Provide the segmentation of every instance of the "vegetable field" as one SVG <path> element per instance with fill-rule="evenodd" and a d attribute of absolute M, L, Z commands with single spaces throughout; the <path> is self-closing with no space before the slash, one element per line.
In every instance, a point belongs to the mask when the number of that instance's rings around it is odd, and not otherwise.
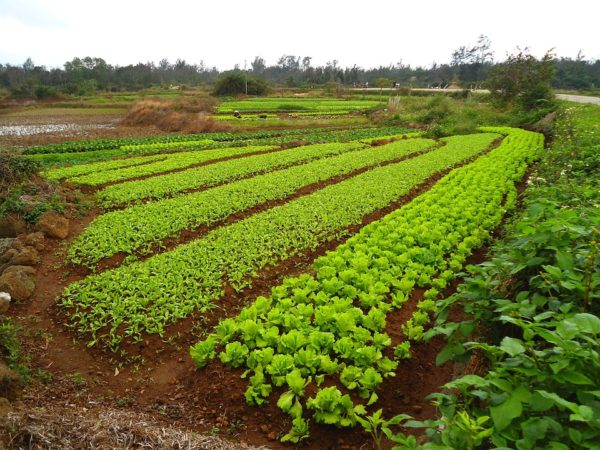
<path fill-rule="evenodd" d="M 444 298 L 452 292 L 474 254 L 487 245 L 500 225 L 517 207 L 518 188 L 532 163 L 540 157 L 545 143 L 542 134 L 509 127 L 483 127 L 476 133 L 432 139 L 399 127 L 357 127 L 334 129 L 303 129 L 72 142 L 27 149 L 27 157 L 43 163 L 42 176 L 54 184 L 83 192 L 95 207 L 76 227 L 60 254 L 62 275 L 54 300 L 55 318 L 75 347 L 91 361 L 109 359 L 117 368 L 113 377 L 126 370 L 128 379 L 144 380 L 130 391 L 111 383 L 124 397 L 144 399 L 153 383 L 165 386 L 160 395 L 193 411 L 190 416 L 223 417 L 218 428 L 231 427 L 234 419 L 269 436 L 272 445 L 304 444 L 319 448 L 315 435 L 343 441 L 343 429 L 383 434 L 382 408 L 389 420 L 394 401 L 384 386 L 402 386 L 407 361 L 416 360 Z M 295 111 L 301 113 L 347 113 L 377 106 L 375 101 L 286 98 L 257 99 L 223 102 L 218 112 Z M 154 398 L 145 405 L 167 415 L 173 413 Z M 264 443 L 245 428 L 250 442 Z M 405 419 L 386 421 L 386 431 Z M 228 406 L 220 389 L 226 389 Z"/>
<path fill-rule="evenodd" d="M 229 113 L 234 111 L 247 112 L 271 112 L 275 111 L 280 112 L 301 112 L 309 114 L 345 114 L 351 112 L 359 112 L 376 106 L 381 104 L 380 102 L 371 100 L 358 100 L 354 99 L 350 100 L 306 98 L 299 97 L 293 98 L 273 98 L 254 98 L 242 100 L 236 100 L 223 102 L 218 108 L 218 113 Z"/>

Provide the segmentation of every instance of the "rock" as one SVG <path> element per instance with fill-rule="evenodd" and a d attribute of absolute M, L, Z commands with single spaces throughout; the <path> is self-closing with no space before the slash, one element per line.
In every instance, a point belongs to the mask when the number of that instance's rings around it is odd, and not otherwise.
<path fill-rule="evenodd" d="M 416 405 L 412 405 L 411 409 L 416 413 L 421 413 L 423 409 L 423 406 L 418 404 L 414 404 Z"/>
<path fill-rule="evenodd" d="M 7 250 L 11 248 L 16 240 L 15 238 L 2 238 L 4 239 L 0 239 L 0 256 L 4 254 Z"/>
<path fill-rule="evenodd" d="M 63 239 L 67 237 L 69 232 L 69 220 L 53 211 L 48 211 L 43 213 L 36 226 L 37 230 L 43 232 L 46 236 L 54 238 Z"/>
<path fill-rule="evenodd" d="M 20 265 L 27 266 L 39 264 L 40 260 L 37 250 L 34 247 L 26 246 L 16 255 L 10 260 L 10 265 Z"/>
<path fill-rule="evenodd" d="M 11 248 L 7 250 L 0 256 L 0 262 L 8 263 L 10 261 L 17 255 L 18 255 L 19 251 L 13 248 Z"/>
<path fill-rule="evenodd" d="M 0 275 L 0 291 L 9 293 L 14 300 L 20 301 L 24 301 L 30 298 L 35 288 L 35 277 L 36 271 L 32 267 L 26 266 L 12 266 L 6 269 L 5 269 L 2 275 Z"/>
<path fill-rule="evenodd" d="M 12 249 L 19 251 L 20 251 L 24 248 L 24 244 L 19 240 L 17 239 L 13 242 L 12 247 Z"/>
<path fill-rule="evenodd" d="M 9 293 L 5 292 L 0 292 L 0 313 L 4 313 L 7 312 L 10 306 L 11 297 Z"/>
<path fill-rule="evenodd" d="M 277 434 L 274 430 L 267 435 L 267 437 L 268 439 L 273 441 L 277 440 Z"/>
<path fill-rule="evenodd" d="M 36 269 L 32 267 L 28 266 L 25 266 L 15 265 L 10 267 L 5 270 L 5 274 L 13 272 L 23 272 L 34 277 L 37 273 Z"/>
<path fill-rule="evenodd" d="M 36 232 L 25 235 L 22 240 L 24 243 L 26 245 L 34 247 L 36 250 L 41 251 L 45 248 L 45 235 L 41 232 Z"/>
<path fill-rule="evenodd" d="M 5 417 L 12 411 L 12 407 L 9 400 L 7 398 L 1 397 L 0 398 L 0 417 Z"/>
<path fill-rule="evenodd" d="M 27 232 L 27 225 L 24 219 L 14 214 L 10 214 L 1 218 L 0 219 L 0 238 L 13 238 L 20 234 Z"/>
<path fill-rule="evenodd" d="M 16 400 L 17 392 L 21 384 L 19 375 L 14 371 L 10 369 L 7 365 L 0 361 L 0 397 L 10 400 Z"/>

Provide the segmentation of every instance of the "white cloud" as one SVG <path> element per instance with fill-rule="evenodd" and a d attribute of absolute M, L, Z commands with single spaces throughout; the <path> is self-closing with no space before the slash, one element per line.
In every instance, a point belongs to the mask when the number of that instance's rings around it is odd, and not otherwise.
<path fill-rule="evenodd" d="M 309 0 L 301 2 L 231 0 L 219 2 L 173 0 L 169 2 L 130 0 L 77 1 L 71 0 L 0 0 L 0 62 L 21 63 L 30 55 L 37 64 L 59 66 L 76 56 L 99 56 L 114 64 L 124 64 L 182 58 L 190 62 L 204 61 L 207 65 L 228 68 L 260 55 L 273 64 L 282 53 L 313 57 L 313 64 L 322 64 L 336 58 L 343 67 L 355 64 L 365 67 L 391 64 L 402 60 L 405 64 L 429 66 L 433 61 L 448 62 L 455 48 L 473 43 L 480 34 L 489 35 L 498 60 L 518 46 L 529 46 L 534 54 L 540 56 L 553 46 L 559 55 L 575 57 L 580 48 L 588 58 L 600 58 L 597 35 L 597 19 L 600 15 L 600 3 L 583 0 L 571 0 L 567 9 L 577 12 L 573 19 L 565 17 L 564 2 L 553 0 L 542 3 L 511 0 L 484 3 L 470 0 L 417 2 L 411 3 L 388 0 L 376 2 Z"/>

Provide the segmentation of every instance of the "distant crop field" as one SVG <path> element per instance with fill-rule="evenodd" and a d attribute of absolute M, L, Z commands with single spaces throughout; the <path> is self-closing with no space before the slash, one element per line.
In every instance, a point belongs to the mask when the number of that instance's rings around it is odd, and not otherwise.
<path fill-rule="evenodd" d="M 291 111 L 321 113 L 321 114 L 336 113 L 344 113 L 357 112 L 378 106 L 382 102 L 371 100 L 349 100 L 333 99 L 311 98 L 252 98 L 250 99 L 227 101 L 223 102 L 218 108 L 218 113 L 224 113 L 236 111 L 253 112 L 287 112 Z"/>

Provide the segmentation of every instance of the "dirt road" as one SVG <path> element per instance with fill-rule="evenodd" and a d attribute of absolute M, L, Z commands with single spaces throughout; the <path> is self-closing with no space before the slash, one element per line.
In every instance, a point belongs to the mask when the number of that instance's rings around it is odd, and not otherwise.
<path fill-rule="evenodd" d="M 563 94 L 556 94 L 556 99 L 571 101 L 581 103 L 588 103 L 600 105 L 600 97 L 585 96 L 581 95 Z M 429 88 L 415 88 L 411 91 L 430 92 L 440 92 L 449 93 L 462 91 L 464 89 L 454 88 L 439 89 Z M 378 91 L 381 89 L 373 86 L 368 88 L 350 88 L 354 91 Z M 476 90 L 471 90 L 471 92 L 484 94 L 489 93 L 489 90 L 483 89 L 474 89 Z M 389 88 L 384 88 L 383 91 L 393 91 Z"/>
<path fill-rule="evenodd" d="M 593 104 L 600 105 L 600 97 L 583 96 L 579 95 L 563 94 L 556 94 L 556 97 L 561 100 L 566 100 L 581 103 L 589 103 Z"/>

